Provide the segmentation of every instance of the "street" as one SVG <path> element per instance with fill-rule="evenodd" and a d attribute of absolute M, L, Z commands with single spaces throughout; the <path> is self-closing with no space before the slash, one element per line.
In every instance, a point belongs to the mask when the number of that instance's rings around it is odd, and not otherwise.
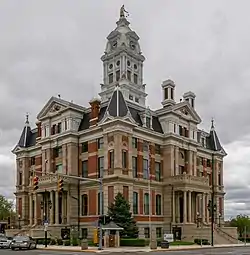
<path fill-rule="evenodd" d="M 195 249 L 183 251 L 164 251 L 150 252 L 150 253 L 154 255 L 159 255 L 163 254 L 170 255 L 186 255 L 184 254 L 191 255 L 191 254 L 198 255 L 230 255 L 228 254 L 235 255 L 249 255 L 250 253 L 250 247 L 229 247 L 227 248 L 215 248 L 209 249 L 211 248 L 203 249 Z M 2 255 L 12 255 L 16 254 L 33 255 L 60 255 L 58 254 L 65 255 L 76 255 L 85 254 L 92 255 L 96 253 L 91 252 L 70 252 L 56 251 L 34 250 L 29 251 L 23 250 L 24 251 L 1 250 L 0 253 Z M 109 254 L 111 253 L 115 255 L 121 254 L 121 255 L 125 253 L 128 254 L 128 252 L 107 252 L 104 251 L 99 254 Z M 134 254 L 148 254 L 149 252 L 129 252 L 131 255 Z"/>

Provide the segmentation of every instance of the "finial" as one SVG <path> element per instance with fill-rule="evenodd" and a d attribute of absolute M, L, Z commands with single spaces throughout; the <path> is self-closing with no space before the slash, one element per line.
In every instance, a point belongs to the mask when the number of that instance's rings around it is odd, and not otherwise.
<path fill-rule="evenodd" d="M 214 118 L 212 116 L 211 123 L 211 129 L 214 129 Z"/>
<path fill-rule="evenodd" d="M 29 124 L 29 113 L 27 111 L 26 116 L 26 120 L 25 124 Z"/>
<path fill-rule="evenodd" d="M 129 13 L 125 10 L 124 3 L 120 9 L 120 18 L 125 18 L 129 16 Z M 126 17 L 125 15 L 126 12 Z"/>
<path fill-rule="evenodd" d="M 61 97 L 61 95 L 59 93 L 58 96 L 59 100 Z"/>

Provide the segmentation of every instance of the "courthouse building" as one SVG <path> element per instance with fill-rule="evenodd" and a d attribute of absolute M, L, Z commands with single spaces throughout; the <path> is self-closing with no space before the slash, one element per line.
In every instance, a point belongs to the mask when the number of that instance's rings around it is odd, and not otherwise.
<path fill-rule="evenodd" d="M 130 28 L 130 24 L 122 11 L 115 28 L 107 37 L 107 44 L 101 60 L 103 65 L 103 83 L 98 97 L 90 99 L 89 105 L 82 106 L 58 97 L 51 97 L 37 116 L 36 128 L 31 127 L 27 118 L 21 137 L 13 152 L 16 156 L 16 202 L 22 230 L 28 231 L 35 236 L 42 235 L 44 219 L 48 221 L 50 234 L 58 236 L 62 228 L 75 226 L 80 228 L 81 235 L 91 237 L 100 212 L 100 203 L 99 184 L 94 181 L 79 181 L 63 176 L 64 188 L 63 193 L 58 192 L 58 173 L 95 179 L 103 176 L 103 208 L 105 213 L 119 191 L 131 204 L 131 211 L 137 222 L 140 237 L 149 237 L 149 226 L 156 230 L 157 236 L 175 231 L 185 240 L 197 238 L 203 230 L 204 237 L 209 235 L 211 221 L 207 205 L 211 196 L 211 186 L 214 181 L 216 208 L 215 215 L 217 242 L 233 242 L 235 232 L 231 229 L 223 227 L 224 211 L 223 160 L 226 154 L 220 142 L 213 123 L 209 131 L 200 130 L 198 126 L 202 121 L 197 112 L 194 92 L 187 91 L 181 100 L 175 97 L 176 84 L 171 80 L 164 80 L 158 89 L 162 91 L 162 108 L 152 111 L 146 104 L 147 93 L 143 77 L 143 66 L 145 59 L 141 50 L 137 33 Z M 33 190 L 33 176 L 38 176 L 38 190 Z M 212 163 L 214 164 L 214 180 L 211 179 Z M 197 229 L 198 222 L 203 226 L 202 230 Z"/>

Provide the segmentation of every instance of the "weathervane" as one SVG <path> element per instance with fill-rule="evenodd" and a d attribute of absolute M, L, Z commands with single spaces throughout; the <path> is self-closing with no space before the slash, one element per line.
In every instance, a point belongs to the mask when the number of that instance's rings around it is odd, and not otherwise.
<path fill-rule="evenodd" d="M 26 122 L 24 123 L 29 124 L 29 113 L 27 111 L 26 116 Z"/>
<path fill-rule="evenodd" d="M 120 9 L 120 18 L 125 18 L 129 16 L 129 15 L 128 11 L 126 11 L 124 5 L 122 5 L 122 7 Z M 126 16 L 125 15 L 126 12 Z"/>

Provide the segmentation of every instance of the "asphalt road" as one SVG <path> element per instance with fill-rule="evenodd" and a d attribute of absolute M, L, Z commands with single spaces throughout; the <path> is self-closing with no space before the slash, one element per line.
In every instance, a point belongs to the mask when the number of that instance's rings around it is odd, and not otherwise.
<path fill-rule="evenodd" d="M 132 254 L 130 255 L 136 254 L 145 255 L 143 254 L 162 255 L 194 255 L 250 255 L 250 247 L 236 247 L 232 248 L 213 248 L 193 250 L 179 251 L 162 251 L 148 253 L 146 252 L 132 252 L 128 253 L 124 252 L 124 253 L 119 252 L 112 253 L 113 255 L 124 254 Z M 93 255 L 97 253 L 86 252 L 82 253 L 83 252 L 69 252 L 55 251 L 33 250 L 28 251 L 24 250 L 19 251 L 19 250 L 15 251 L 7 250 L 0 250 L 0 254 L 3 255 L 19 255 L 17 254 L 24 255 L 77 255 L 82 255 L 84 254 L 89 255 Z M 99 253 L 102 254 L 109 254 L 105 252 L 103 253 Z"/>

